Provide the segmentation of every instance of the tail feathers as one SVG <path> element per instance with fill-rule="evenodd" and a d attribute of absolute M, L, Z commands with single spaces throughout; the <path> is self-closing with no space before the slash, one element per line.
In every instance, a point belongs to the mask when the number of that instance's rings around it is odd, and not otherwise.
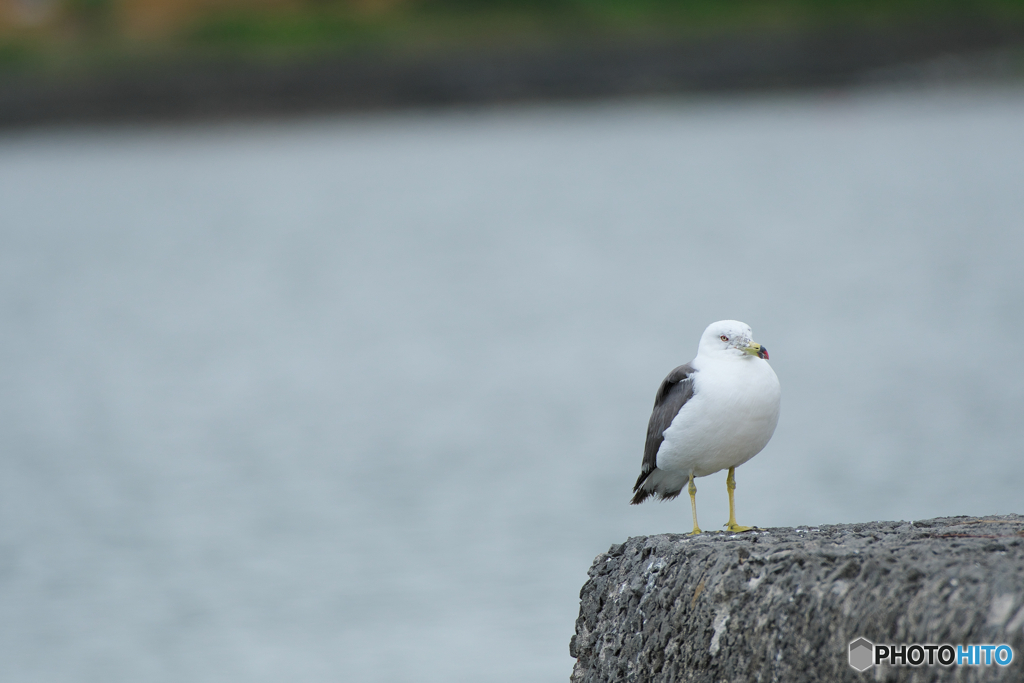
<path fill-rule="evenodd" d="M 670 500 L 676 498 L 680 493 L 682 489 L 680 488 L 673 491 L 659 490 L 659 485 L 664 477 L 664 472 L 656 467 L 653 469 L 642 471 L 633 489 L 634 495 L 629 503 L 634 505 L 642 503 L 649 497 L 654 496 L 662 500 Z"/>

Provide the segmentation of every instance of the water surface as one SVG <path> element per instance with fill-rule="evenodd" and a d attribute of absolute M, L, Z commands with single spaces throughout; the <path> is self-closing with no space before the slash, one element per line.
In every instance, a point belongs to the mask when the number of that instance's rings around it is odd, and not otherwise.
<path fill-rule="evenodd" d="M 763 527 L 1022 512 L 1024 372 L 1020 359 L 1024 325 L 1024 90 L 979 88 L 474 110 L 242 125 L 33 132 L 0 137 L 0 439 L 0 662 L 11 681 L 565 681 L 578 594 L 593 556 L 628 536 L 690 529 L 688 502 L 628 506 L 654 392 L 668 370 L 691 359 L 704 326 L 723 317 L 744 320 L 768 349 L 783 386 L 782 421 L 768 449 L 737 472 L 738 521 Z M 701 526 L 713 530 L 727 518 L 724 472 L 698 481 Z"/>

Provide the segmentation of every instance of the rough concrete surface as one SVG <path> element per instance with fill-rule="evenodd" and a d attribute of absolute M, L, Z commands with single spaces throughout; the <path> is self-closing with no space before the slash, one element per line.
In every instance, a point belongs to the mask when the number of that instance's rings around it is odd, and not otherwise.
<path fill-rule="evenodd" d="M 997 517 L 952 517 L 913 522 L 880 522 L 812 527 L 759 529 L 741 534 L 707 533 L 695 537 L 672 534 L 631 538 L 596 558 L 581 592 L 581 606 L 569 652 L 577 661 L 571 679 L 573 683 L 616 681 L 777 681 L 791 683 L 816 681 L 1024 681 L 1024 515 L 1005 515 Z M 848 645 L 861 636 L 876 644 L 1007 644 L 1013 648 L 1013 661 L 1007 666 L 877 665 L 859 673 L 848 664 Z"/>

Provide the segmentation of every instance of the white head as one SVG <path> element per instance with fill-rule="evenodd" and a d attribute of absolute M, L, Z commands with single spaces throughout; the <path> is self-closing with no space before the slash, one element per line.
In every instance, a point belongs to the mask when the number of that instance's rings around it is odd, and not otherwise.
<path fill-rule="evenodd" d="M 767 349 L 752 340 L 752 334 L 750 326 L 736 320 L 724 320 L 713 323 L 706 328 L 700 340 L 698 351 L 698 355 L 733 355 L 738 357 L 749 356 L 768 359 Z"/>

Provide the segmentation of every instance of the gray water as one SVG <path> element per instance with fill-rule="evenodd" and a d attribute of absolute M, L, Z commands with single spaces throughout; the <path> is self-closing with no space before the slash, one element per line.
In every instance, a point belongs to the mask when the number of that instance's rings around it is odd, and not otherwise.
<path fill-rule="evenodd" d="M 668 370 L 692 357 L 704 326 L 723 317 L 744 320 L 767 348 L 784 390 L 778 433 L 764 452 L 737 472 L 738 521 L 761 527 L 1021 512 L 1024 481 L 1024 89 L 976 88 L 584 105 L 383 115 L 262 124 L 9 133 L 0 139 L 0 630 L 0 678 L 12 681 L 418 681 L 566 681 L 579 587 L 594 556 L 628 536 L 690 530 L 689 501 L 628 506 L 655 389 Z M 724 472 L 698 481 L 701 526 L 713 530 L 727 518 Z"/>

